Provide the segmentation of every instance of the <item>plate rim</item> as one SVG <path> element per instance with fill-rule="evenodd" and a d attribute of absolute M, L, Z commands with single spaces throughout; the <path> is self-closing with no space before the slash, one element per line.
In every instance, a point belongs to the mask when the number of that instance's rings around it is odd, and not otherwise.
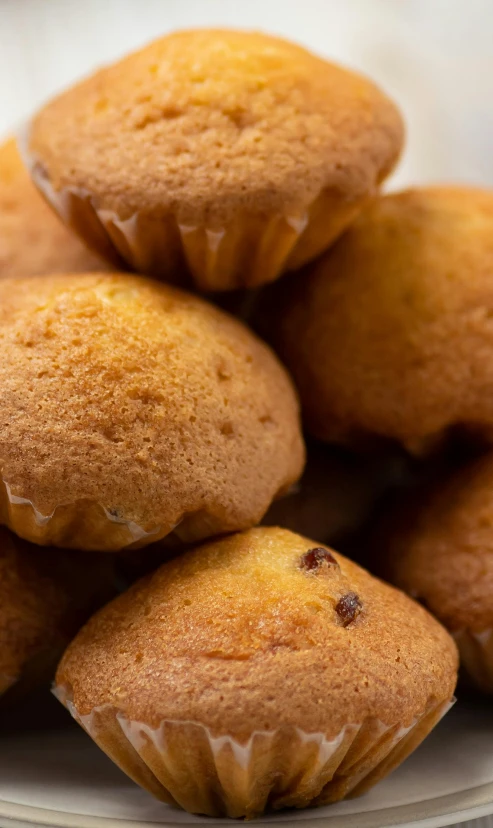
<path fill-rule="evenodd" d="M 265 822 L 260 819 L 252 822 L 252 826 L 268 826 L 272 828 L 313 828 L 315 823 L 333 828 L 409 828 L 416 826 L 423 828 L 439 828 L 456 824 L 460 822 L 493 814 L 493 781 L 473 788 L 414 803 L 393 806 L 388 808 L 352 814 L 317 817 L 304 817 L 294 821 Z M 141 828 L 145 825 L 164 826 L 168 828 L 184 828 L 185 823 L 176 821 L 156 822 L 155 820 L 144 823 L 140 820 L 81 814 L 42 808 L 0 800 L 0 823 L 7 828 L 30 828 L 37 825 L 46 828 Z M 229 824 L 226 820 L 211 820 L 207 819 L 203 825 L 215 828 Z M 188 823 L 195 826 L 200 823 Z"/>

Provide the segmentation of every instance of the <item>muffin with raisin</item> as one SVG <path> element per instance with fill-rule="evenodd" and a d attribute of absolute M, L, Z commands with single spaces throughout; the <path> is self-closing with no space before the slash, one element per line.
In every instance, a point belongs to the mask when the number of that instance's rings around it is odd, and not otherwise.
<path fill-rule="evenodd" d="M 93 247 L 109 257 L 125 260 L 132 269 L 207 291 L 251 287 L 273 280 L 284 270 L 295 268 L 318 255 L 342 232 L 393 168 L 403 143 L 403 124 L 395 105 L 369 80 L 326 61 L 282 39 L 255 32 L 197 29 L 168 34 L 76 85 L 45 106 L 32 121 L 28 144 L 34 179 L 66 221 Z"/>
<path fill-rule="evenodd" d="M 163 565 L 94 616 L 67 649 L 56 674 L 57 694 L 96 742 L 133 779 L 161 799 L 193 812 L 215 816 L 252 817 L 272 809 L 321 805 L 364 792 L 398 765 L 426 736 L 449 706 L 456 682 L 457 654 L 453 640 L 436 620 L 404 594 L 378 580 L 339 554 L 284 529 L 258 528 L 203 545 Z"/>

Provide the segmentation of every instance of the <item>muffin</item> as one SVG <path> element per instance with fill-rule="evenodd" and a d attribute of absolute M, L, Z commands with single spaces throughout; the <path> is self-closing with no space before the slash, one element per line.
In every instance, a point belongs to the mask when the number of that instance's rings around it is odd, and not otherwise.
<path fill-rule="evenodd" d="M 48 682 L 54 674 L 57 662 L 70 640 L 87 618 L 105 601 L 114 595 L 110 558 L 102 556 L 96 557 L 47 549 L 41 555 L 39 549 L 15 537 L 4 528 L 0 528 L 0 694 L 2 705 L 15 693 L 16 698 L 44 681 Z M 11 692 L 2 697 L 3 693 L 12 687 Z"/>
<path fill-rule="evenodd" d="M 272 288 L 267 307 L 262 308 L 262 324 L 295 377 L 308 429 L 321 439 L 354 445 L 375 444 L 386 438 L 400 443 L 412 452 L 422 454 L 441 444 L 445 436 L 456 429 L 491 443 L 493 434 L 493 193 L 477 189 L 448 187 L 411 190 L 377 199 L 322 259 L 297 277 Z"/>
<path fill-rule="evenodd" d="M 0 281 L 0 423 L 0 522 L 28 540 L 41 544 L 102 551 L 149 544 L 171 534 L 184 543 L 258 524 L 274 498 L 288 489 L 303 471 L 304 447 L 299 425 L 298 402 L 289 378 L 270 350 L 241 323 L 198 298 L 145 278 L 118 274 L 75 274 Z"/>
<path fill-rule="evenodd" d="M 366 531 L 367 522 L 373 521 L 373 515 L 380 502 L 386 502 L 389 490 L 394 491 L 394 486 L 406 480 L 407 468 L 400 457 L 393 455 L 379 457 L 376 463 L 373 458 L 362 458 L 336 448 L 308 440 L 306 465 L 302 476 L 285 494 L 273 502 L 261 522 L 263 526 L 278 526 L 306 536 L 321 538 L 325 542 L 337 543 L 338 547 L 360 562 L 359 534 Z M 119 554 L 117 564 L 120 582 L 128 587 L 139 578 L 156 569 L 180 551 L 180 542 L 165 541 L 146 548 L 144 556 L 139 548 Z"/>
<path fill-rule="evenodd" d="M 385 577 L 423 603 L 453 635 L 458 644 L 463 672 L 478 688 L 493 694 L 493 490 L 493 456 L 488 455 L 456 473 L 449 480 L 433 486 L 432 492 L 426 490 L 421 496 L 400 508 L 393 519 L 379 528 L 378 537 L 381 559 L 378 567 Z"/>
<path fill-rule="evenodd" d="M 18 153 L 14 140 L 10 139 L 0 147 L 0 278 L 16 276 L 28 276 L 61 272 L 83 272 L 107 268 L 100 258 L 93 254 L 74 236 L 67 229 L 49 208 L 32 183 Z"/>
<path fill-rule="evenodd" d="M 253 32 L 197 29 L 167 35 L 76 85 L 45 106 L 33 120 L 26 147 L 35 181 L 64 219 L 85 241 L 110 259 L 123 259 L 132 269 L 207 291 L 225 290 L 268 283 L 285 270 L 298 267 L 324 250 L 345 228 L 395 165 L 403 140 L 403 127 L 397 108 L 367 79 L 331 64 L 284 40 Z"/>
<path fill-rule="evenodd" d="M 307 463 L 302 477 L 284 496 L 273 503 L 262 521 L 262 525 L 283 527 L 299 534 L 320 539 L 325 542 L 344 541 L 360 528 L 370 516 L 377 502 L 389 487 L 400 480 L 404 472 L 402 458 L 395 455 L 379 456 L 377 462 L 372 458 L 361 458 L 348 452 L 314 441 L 308 441 Z"/>
<path fill-rule="evenodd" d="M 97 743 L 129 776 L 160 799 L 193 812 L 214 816 L 253 817 L 275 808 L 321 805 L 364 792 L 394 768 L 418 745 L 448 708 L 456 683 L 457 655 L 453 641 L 436 620 L 404 594 L 379 581 L 347 559 L 284 529 L 259 528 L 218 540 L 184 554 L 141 581 L 93 617 L 69 646 L 56 673 L 57 694 Z"/>

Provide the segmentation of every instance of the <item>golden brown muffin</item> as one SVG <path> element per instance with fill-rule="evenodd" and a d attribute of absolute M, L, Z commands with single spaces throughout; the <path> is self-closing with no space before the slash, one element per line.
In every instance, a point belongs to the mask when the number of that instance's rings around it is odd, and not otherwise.
<path fill-rule="evenodd" d="M 493 457 L 489 455 L 457 472 L 446 482 L 435 484 L 431 493 L 427 490 L 407 506 L 402 506 L 390 523 L 379 530 L 381 549 L 380 568 L 384 576 L 422 602 L 454 636 L 458 644 L 463 669 L 479 688 L 493 694 Z"/>
<path fill-rule="evenodd" d="M 223 290 L 260 284 L 275 279 L 285 268 L 296 268 L 324 250 L 347 225 L 394 166 L 403 142 L 403 127 L 397 108 L 368 80 L 325 61 L 284 40 L 257 33 L 222 30 L 188 30 L 168 35 L 83 81 L 45 106 L 32 122 L 28 149 L 32 158 L 34 179 L 70 225 L 92 246 L 108 256 L 120 255 L 133 269 L 181 283 L 191 278 L 200 290 Z"/>
<path fill-rule="evenodd" d="M 146 577 L 92 618 L 68 648 L 57 671 L 58 696 L 106 753 L 131 777 L 161 799 L 200 814 L 254 817 L 265 810 L 323 804 L 365 791 L 402 761 L 433 727 L 450 702 L 456 682 L 457 656 L 455 645 L 444 629 L 422 608 L 400 592 L 375 579 L 351 561 L 289 531 L 275 528 L 259 528 L 204 545 L 161 567 L 153 576 Z"/>
<path fill-rule="evenodd" d="M 0 278 L 15 276 L 28 276 L 61 272 L 85 272 L 93 270 L 102 270 L 108 267 L 102 260 L 91 252 L 73 235 L 66 228 L 47 205 L 33 185 L 18 153 L 14 140 L 10 139 L 0 147 Z"/>
<path fill-rule="evenodd" d="M 349 549 L 349 556 L 361 562 L 358 556 L 360 549 L 359 532 L 366 532 L 367 521 L 373 522 L 373 515 L 380 502 L 386 502 L 386 494 L 408 481 L 409 471 L 403 457 L 394 455 L 365 458 L 315 441 L 309 441 L 307 447 L 307 462 L 302 477 L 282 496 L 273 502 L 261 522 L 265 526 L 278 526 L 305 536 L 315 537 L 334 544 L 344 552 Z M 121 583 L 129 586 L 139 578 L 151 572 L 182 550 L 180 543 L 165 539 L 164 543 L 156 543 L 146 548 L 144 556 L 140 549 L 130 549 L 118 556 L 117 566 Z"/>
<path fill-rule="evenodd" d="M 43 551 L 15 537 L 4 528 L 0 528 L 0 697 L 11 685 L 17 694 L 29 690 L 42 681 L 49 681 L 54 673 L 57 661 L 70 640 L 87 618 L 105 601 L 115 594 L 111 581 L 110 559 L 53 550 Z"/>
<path fill-rule="evenodd" d="M 306 467 L 302 477 L 284 496 L 273 503 L 262 521 L 262 525 L 283 527 L 299 534 L 318 538 L 325 542 L 342 541 L 360 529 L 371 514 L 378 500 L 390 486 L 400 481 L 405 471 L 401 458 L 394 455 L 381 455 L 377 458 L 362 458 L 316 441 L 309 441 Z"/>
<path fill-rule="evenodd" d="M 85 549 L 116 550 L 132 544 L 142 547 L 173 532 L 184 542 L 252 526 L 260 520 L 274 498 L 295 482 L 303 468 L 304 448 L 299 425 L 298 404 L 290 379 L 271 351 L 242 324 L 198 298 L 147 279 L 121 274 L 70 275 L 0 281 L 0 423 L 0 467 L 1 477 L 0 520 L 21 536 L 36 543 Z"/>
<path fill-rule="evenodd" d="M 271 313 L 265 312 L 273 341 L 296 379 L 309 429 L 321 439 L 351 443 L 382 437 L 398 441 L 412 451 L 421 452 L 442 438 L 453 425 L 472 429 L 491 441 L 493 437 L 493 193 L 476 189 L 444 187 L 408 191 L 380 198 L 361 215 L 335 246 L 303 275 L 273 288 Z"/>

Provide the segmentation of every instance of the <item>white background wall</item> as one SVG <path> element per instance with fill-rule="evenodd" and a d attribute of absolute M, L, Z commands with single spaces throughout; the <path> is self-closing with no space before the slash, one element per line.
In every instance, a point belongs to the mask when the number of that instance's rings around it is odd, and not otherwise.
<path fill-rule="evenodd" d="M 264 29 L 291 37 L 325 55 L 363 70 L 380 82 L 401 103 L 408 125 L 408 150 L 392 185 L 414 182 L 452 180 L 493 185 L 493 0 L 0 0 L 0 135 L 13 127 L 49 96 L 99 64 L 106 62 L 173 28 L 194 25 L 222 25 Z"/>

